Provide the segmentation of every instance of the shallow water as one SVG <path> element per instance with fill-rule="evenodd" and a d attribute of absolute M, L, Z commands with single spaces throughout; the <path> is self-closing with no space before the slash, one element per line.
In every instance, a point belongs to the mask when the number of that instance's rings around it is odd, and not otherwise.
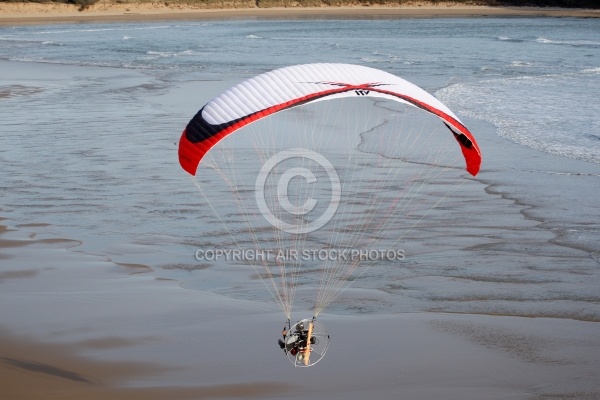
<path fill-rule="evenodd" d="M 287 65 L 330 61 L 362 64 L 377 67 L 406 78 L 432 91 L 445 86 L 442 97 L 465 114 L 490 121 L 500 128 L 500 135 L 539 150 L 598 163 L 598 118 L 594 110 L 594 90 L 598 88 L 600 37 L 597 19 L 549 18 L 471 18 L 457 19 L 312 20 L 218 21 L 195 23 L 88 24 L 5 28 L 0 29 L 0 58 L 30 62 L 37 61 L 62 64 L 104 66 L 140 70 L 158 80 L 177 81 L 230 77 L 236 79 Z"/>
<path fill-rule="evenodd" d="M 380 68 L 403 77 L 433 92 L 464 120 L 477 137 L 484 156 L 483 170 L 477 178 L 467 180 L 461 192 L 448 198 L 401 243 L 407 258 L 389 267 L 373 268 L 359 277 L 327 311 L 345 313 L 425 311 L 474 312 L 599 320 L 600 312 L 598 295 L 600 247 L 599 194 L 600 114 L 596 112 L 600 70 L 600 21 L 595 19 L 547 18 L 480 19 L 223 21 L 191 23 L 88 24 L 0 28 L 0 102 L 0 160 L 4 174 L 0 182 L 0 211 L 12 224 L 47 223 L 41 233 L 83 241 L 79 249 L 121 262 L 152 265 L 157 276 L 179 279 L 187 287 L 269 302 L 273 300 L 254 270 L 238 263 L 204 263 L 193 259 L 196 249 L 229 245 L 224 230 L 177 162 L 177 143 L 181 130 L 202 104 L 241 79 L 284 65 L 320 61 L 356 63 Z M 298 290 L 297 309 L 311 309 L 311 284 Z"/>

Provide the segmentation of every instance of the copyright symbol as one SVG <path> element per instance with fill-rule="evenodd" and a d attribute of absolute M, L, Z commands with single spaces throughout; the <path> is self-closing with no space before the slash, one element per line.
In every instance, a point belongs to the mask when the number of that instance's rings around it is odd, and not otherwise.
<path fill-rule="evenodd" d="M 315 231 L 330 221 L 339 206 L 341 195 L 341 186 L 338 174 L 333 166 L 323 155 L 311 150 L 300 148 L 295 148 L 282 151 L 274 155 L 264 163 L 257 177 L 255 187 L 255 193 L 257 204 L 262 215 L 274 227 L 285 232 L 293 234 L 303 234 Z M 307 216 L 317 208 L 318 201 L 311 196 L 316 192 L 312 190 L 307 190 L 312 184 L 316 184 L 319 180 L 313 171 L 305 166 L 315 166 L 324 171 L 330 184 L 329 190 L 331 194 L 328 198 L 328 205 L 322 214 L 317 218 L 306 223 L 307 219 L 297 218 L 294 223 L 287 222 L 276 216 L 267 204 L 266 192 L 269 175 L 278 177 L 276 185 L 276 195 L 270 197 L 272 206 L 276 209 L 279 216 L 283 216 L 283 210 L 295 217 Z M 295 204 L 290 201 L 290 192 L 292 187 L 303 188 L 302 204 Z M 302 166 L 287 167 L 287 162 L 291 160 Z M 293 185 L 291 180 L 304 179 L 299 185 Z M 278 171 L 283 168 L 283 172 Z"/>

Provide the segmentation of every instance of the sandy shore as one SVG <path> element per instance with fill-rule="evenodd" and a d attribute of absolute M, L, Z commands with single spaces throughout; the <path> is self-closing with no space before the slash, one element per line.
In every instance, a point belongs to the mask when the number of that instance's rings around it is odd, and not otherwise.
<path fill-rule="evenodd" d="M 56 237 L 50 224 L 12 225 L 5 219 L 0 232 L 0 399 L 137 399 L 306 398 L 307 394 L 323 399 L 395 398 L 400 394 L 407 399 L 493 399 L 598 398 L 600 392 L 591 388 L 599 370 L 597 323 L 562 319 L 423 313 L 367 316 L 320 316 L 332 335 L 330 352 L 315 368 L 294 369 L 275 344 L 282 321 L 280 312 L 268 304 L 235 300 L 212 294 L 182 289 L 177 282 L 153 277 L 143 265 L 119 265 L 106 258 L 79 253 L 77 241 Z"/>
<path fill-rule="evenodd" d="M 435 17 L 526 16 L 581 17 L 600 17 L 600 10 L 541 8 L 515 8 L 455 5 L 451 3 L 434 6 L 429 5 L 396 7 L 333 7 L 297 8 L 247 8 L 225 9 L 204 9 L 183 5 L 165 5 L 165 3 L 127 3 L 117 4 L 100 2 L 83 11 L 79 11 L 78 6 L 63 4 L 18 3 L 0 3 L 0 24 L 5 25 L 82 22 L 150 21 L 155 20 L 195 20 L 249 18 L 316 18 L 335 17 L 339 18 L 384 17 L 402 18 Z"/>
<path fill-rule="evenodd" d="M 220 372 L 205 371 L 213 362 L 222 363 L 223 359 L 215 356 L 214 348 L 228 348 L 226 333 L 220 342 L 213 332 L 220 326 L 226 330 L 236 330 L 231 318 L 240 317 L 251 310 L 258 315 L 266 313 L 264 307 L 242 304 L 215 296 L 182 290 L 176 282 L 160 280 L 141 274 L 148 269 L 140 265 L 118 265 L 104 258 L 78 254 L 72 250 L 80 242 L 55 237 L 47 232 L 53 228 L 45 224 L 15 227 L 0 226 L 0 280 L 2 308 L 0 314 L 0 399 L 108 399 L 181 399 L 198 398 L 265 397 L 288 390 L 289 384 L 282 382 L 249 382 L 233 377 L 219 383 Z M 169 378 L 156 385 L 164 377 L 183 372 L 185 383 Z M 182 356 L 190 343 L 195 355 L 191 358 Z M 213 317 L 231 322 L 215 325 Z"/>

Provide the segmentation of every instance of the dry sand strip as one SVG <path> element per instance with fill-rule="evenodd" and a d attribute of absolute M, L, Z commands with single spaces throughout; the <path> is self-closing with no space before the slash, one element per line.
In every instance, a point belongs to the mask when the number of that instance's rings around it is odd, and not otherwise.
<path fill-rule="evenodd" d="M 169 5 L 151 2 L 114 4 L 109 2 L 100 2 L 82 11 L 75 5 L 39 3 L 0 3 L 0 25 L 38 24 L 80 22 L 123 22 L 165 20 L 198 20 L 221 19 L 265 18 L 412 18 L 443 17 L 490 17 L 494 16 L 553 17 L 600 17 L 600 10 L 547 8 L 466 6 L 449 3 L 432 6 L 428 4 L 398 7 L 324 7 L 304 8 L 300 7 L 278 8 L 204 9 L 185 4 Z"/>

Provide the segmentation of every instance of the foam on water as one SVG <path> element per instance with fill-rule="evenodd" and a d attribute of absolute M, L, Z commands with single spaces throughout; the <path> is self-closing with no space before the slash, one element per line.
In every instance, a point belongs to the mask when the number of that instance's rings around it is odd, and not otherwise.
<path fill-rule="evenodd" d="M 597 96 L 591 88 L 600 88 L 600 73 L 598 68 L 592 68 L 573 73 L 486 80 L 474 83 L 455 84 L 436 92 L 442 100 L 457 108 L 464 115 L 489 121 L 497 127 L 500 135 L 517 143 L 548 153 L 596 163 L 600 163 L 600 143 L 596 133 L 600 131 L 600 119 L 598 115 Z"/>
<path fill-rule="evenodd" d="M 556 40 L 548 39 L 544 37 L 537 37 L 536 42 L 544 44 L 552 44 L 561 45 L 578 46 L 600 47 L 600 41 L 586 40 Z"/>

